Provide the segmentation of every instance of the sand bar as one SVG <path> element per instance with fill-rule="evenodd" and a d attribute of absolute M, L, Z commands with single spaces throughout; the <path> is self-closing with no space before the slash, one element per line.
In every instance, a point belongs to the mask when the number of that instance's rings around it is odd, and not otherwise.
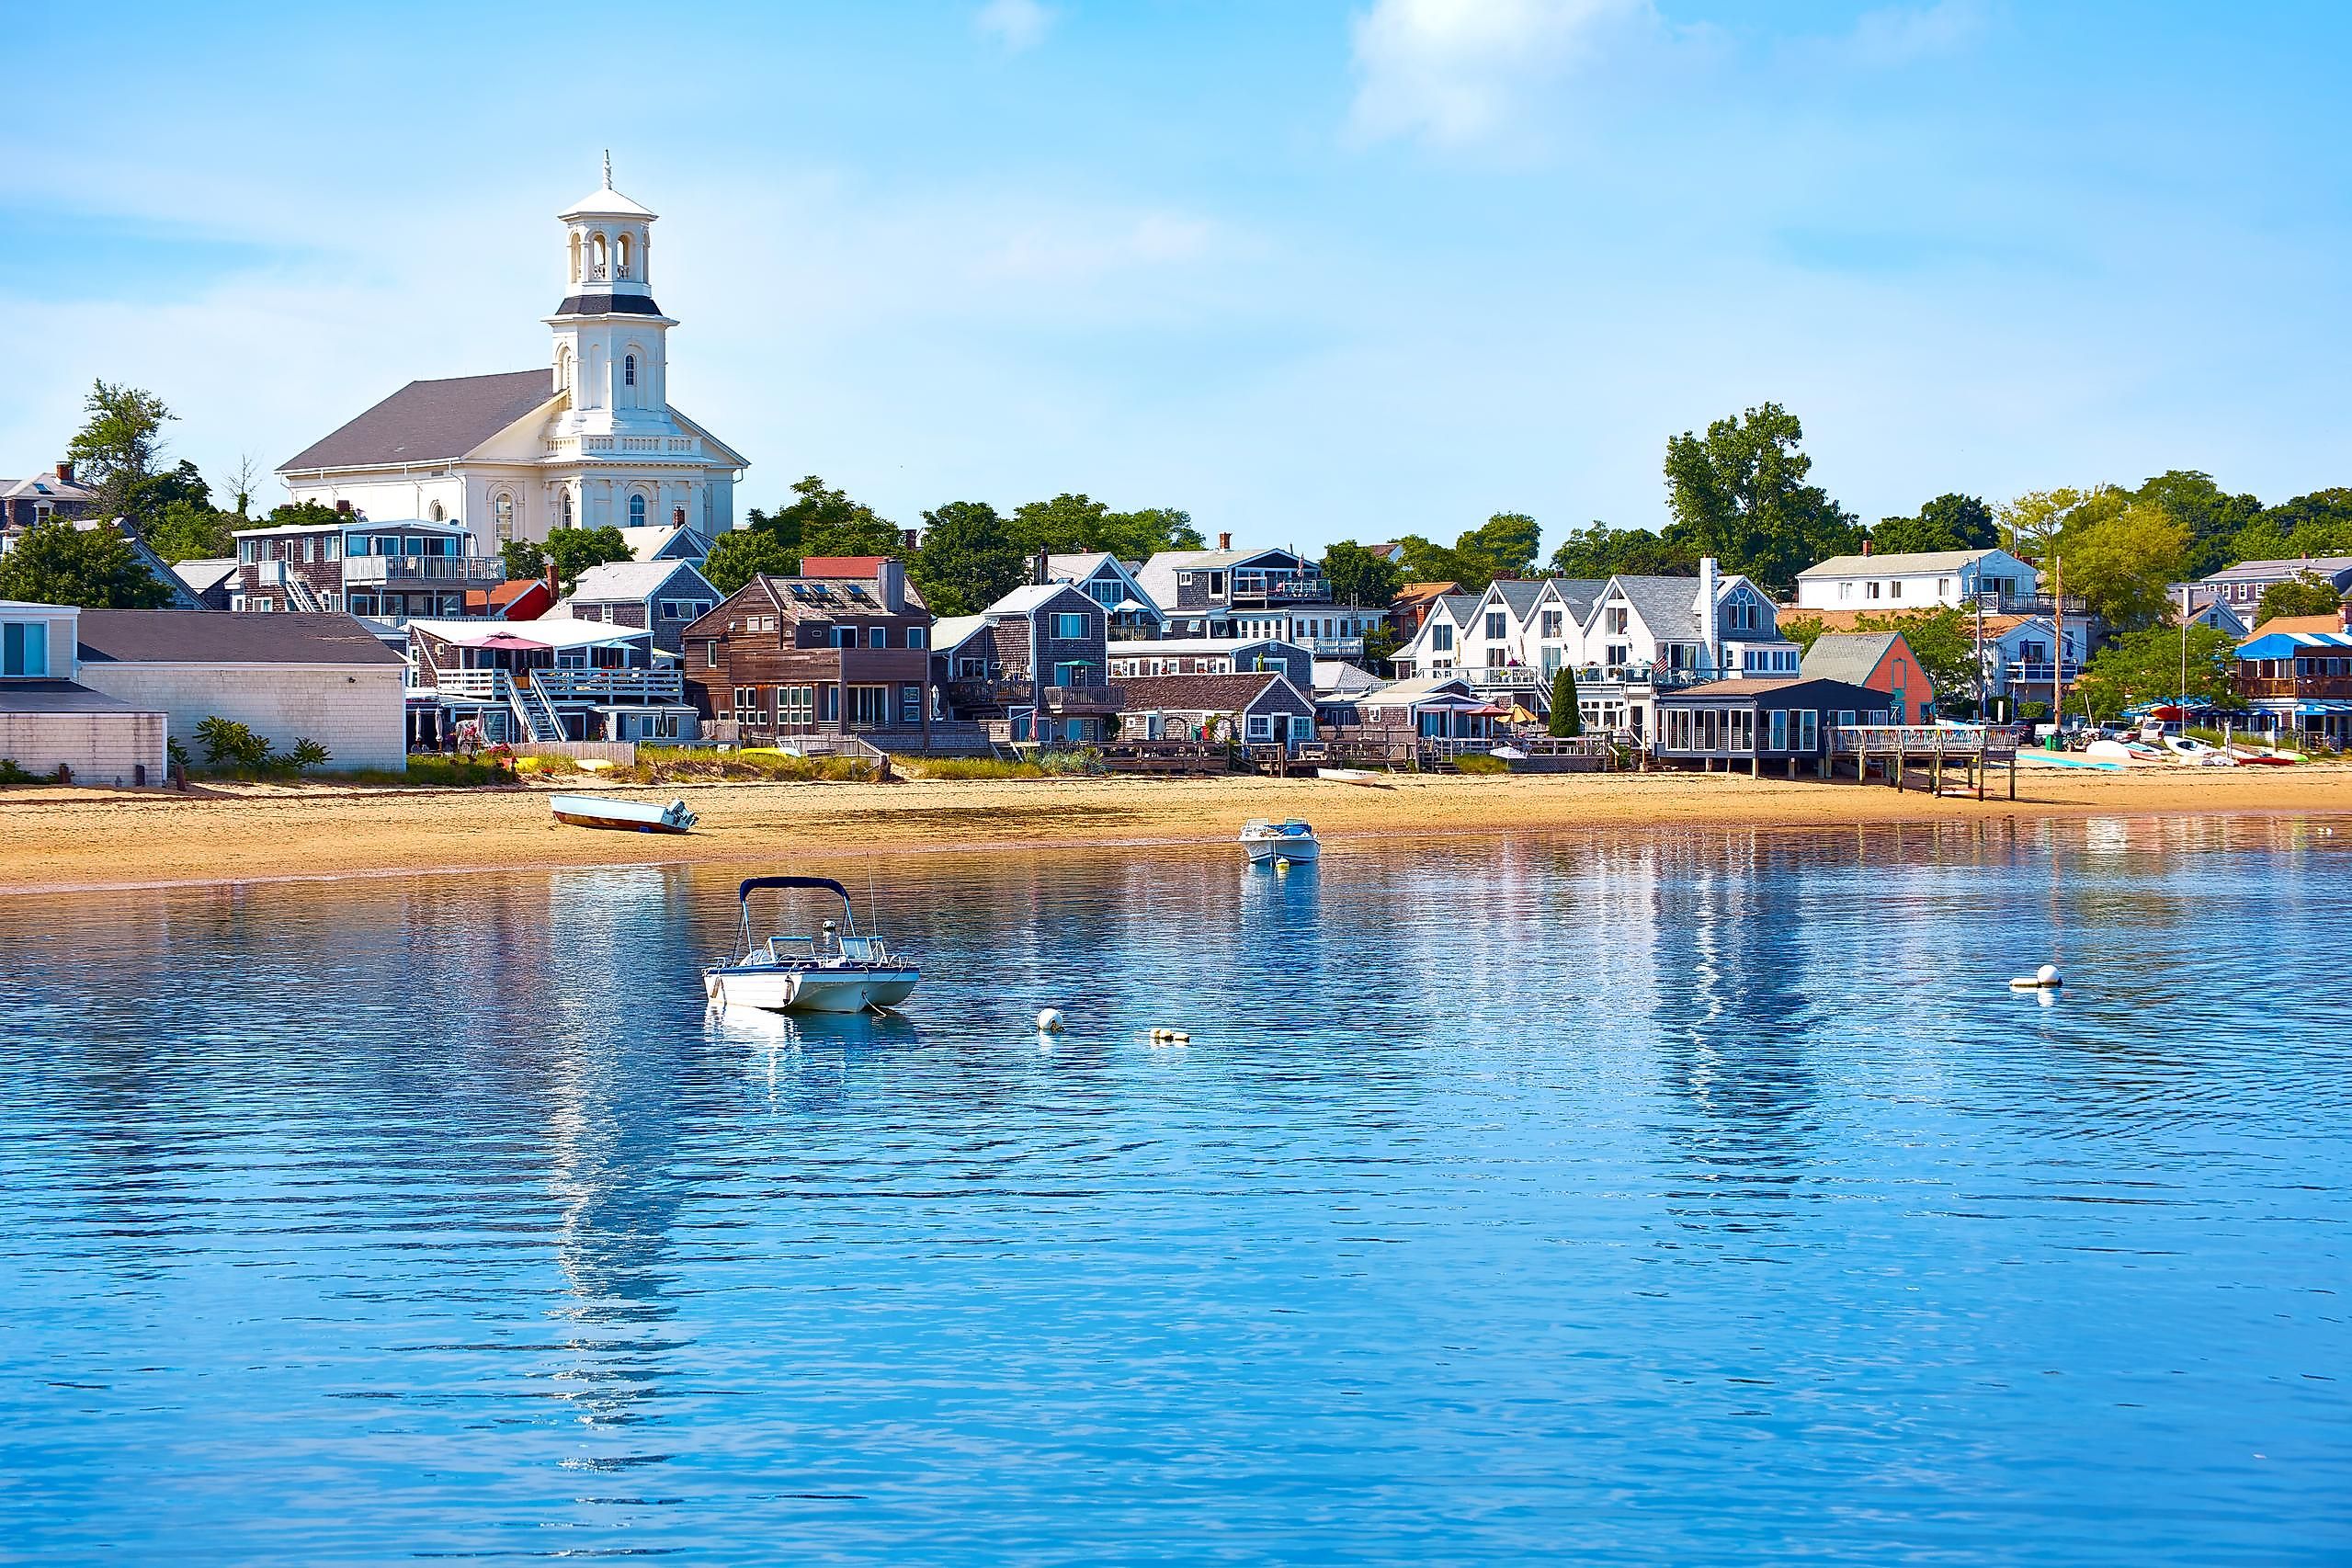
<path fill-rule="evenodd" d="M 2352 766 L 2319 765 L 2290 769 L 2183 769 L 2125 774 L 2021 770 L 2017 799 L 1957 800 L 1885 787 L 1698 774 L 1401 778 L 1382 790 L 1314 780 L 1100 778 L 846 784 L 763 783 L 608 790 L 689 800 L 702 824 L 690 837 L 657 836 L 564 827 L 551 822 L 547 790 L 404 790 L 312 784 L 199 786 L 188 794 L 33 788 L 0 790 L 0 892 L 87 891 L 216 882 L 619 864 L 738 861 L 773 856 L 1226 841 L 1252 816 L 1307 816 L 1326 838 L 1659 825 L 1806 826 L 2108 814 L 2307 813 L 2352 812 Z"/>

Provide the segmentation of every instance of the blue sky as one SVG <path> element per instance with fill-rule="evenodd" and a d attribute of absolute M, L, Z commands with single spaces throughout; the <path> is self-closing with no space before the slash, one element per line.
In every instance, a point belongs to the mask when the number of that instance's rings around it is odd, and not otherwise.
<path fill-rule="evenodd" d="M 1023 500 L 1077 488 L 1120 506 L 1167 505 L 1257 542 L 1452 534 L 1501 508 L 1534 513 L 1550 540 L 1589 520 L 1658 526 L 1665 438 L 1768 398 L 1802 416 L 1820 481 L 1869 518 L 1954 488 L 1993 496 L 2194 466 L 2271 500 L 2352 479 L 2346 433 L 2347 179 L 2338 114 L 2352 11 L 2336 6 L 1673 0 L 998 0 L 717 6 L 150 6 L 17 7 L 12 53 L 71 67 L 17 73 L 0 144 L 0 292 L 17 352 L 0 392 L 0 472 L 52 460 L 94 375 L 152 387 L 179 413 L 173 447 L 218 477 L 248 453 L 267 469 L 409 380 L 540 365 L 562 278 L 558 210 L 590 187 L 610 145 L 618 187 L 657 210 L 653 283 L 672 315 L 672 397 L 753 460 L 742 504 L 768 505 L 812 471 L 906 522 L 945 499 Z"/>

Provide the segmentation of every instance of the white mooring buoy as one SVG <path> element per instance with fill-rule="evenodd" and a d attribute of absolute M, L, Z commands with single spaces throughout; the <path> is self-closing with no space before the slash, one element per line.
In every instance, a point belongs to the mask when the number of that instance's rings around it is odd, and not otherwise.
<path fill-rule="evenodd" d="M 2009 983 L 2011 989 L 2046 991 L 2062 987 L 2063 981 L 2059 970 L 2053 964 L 2044 964 L 2031 976 L 2015 977 Z"/>
<path fill-rule="evenodd" d="M 1050 1034 L 1062 1032 L 1065 1025 L 1064 1016 L 1059 1009 L 1049 1007 L 1040 1011 L 1037 1019 L 1037 1027 L 1040 1032 Z"/>

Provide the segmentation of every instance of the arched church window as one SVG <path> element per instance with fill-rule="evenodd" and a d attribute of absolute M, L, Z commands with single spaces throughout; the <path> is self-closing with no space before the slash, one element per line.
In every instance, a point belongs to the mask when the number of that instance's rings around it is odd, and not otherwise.
<path fill-rule="evenodd" d="M 510 494 L 502 493 L 494 499 L 494 517 L 496 540 L 502 545 L 513 541 L 516 536 L 514 531 L 515 515 L 514 498 Z"/>
<path fill-rule="evenodd" d="M 682 528 L 686 525 L 687 517 L 686 511 L 683 506 L 677 506 L 673 508 L 672 521 L 674 526 Z"/>
<path fill-rule="evenodd" d="M 630 528 L 642 528 L 645 526 L 647 509 L 645 497 L 640 494 L 630 496 L 628 511 Z"/>
<path fill-rule="evenodd" d="M 560 526 L 568 528 L 574 526 L 574 512 L 572 495 L 567 488 L 560 493 Z"/>
<path fill-rule="evenodd" d="M 624 278 L 630 277 L 631 247 L 631 236 L 625 232 L 618 237 L 618 276 Z"/>
<path fill-rule="evenodd" d="M 590 245 L 590 263 L 589 278 L 593 281 L 603 281 L 607 276 L 607 263 L 608 252 L 606 237 L 600 232 L 593 236 Z"/>
<path fill-rule="evenodd" d="M 624 363 L 624 386 L 634 387 L 637 383 L 637 362 L 635 355 L 631 354 L 625 357 Z"/>
<path fill-rule="evenodd" d="M 434 502 L 429 508 L 429 520 L 437 523 L 446 521 L 446 514 L 444 506 L 439 502 Z"/>

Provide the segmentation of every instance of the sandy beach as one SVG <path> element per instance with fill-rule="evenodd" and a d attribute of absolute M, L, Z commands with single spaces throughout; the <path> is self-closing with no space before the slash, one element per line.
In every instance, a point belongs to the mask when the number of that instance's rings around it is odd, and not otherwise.
<path fill-rule="evenodd" d="M 1307 816 L 1327 839 L 1658 825 L 1827 826 L 1856 824 L 2089 815 L 2333 812 L 2352 810 L 2352 766 L 2314 766 L 2291 769 L 2187 770 L 2125 775 L 2020 770 L 2017 801 L 1938 799 L 1918 790 L 1696 774 L 1399 778 L 1387 789 L 1315 780 L 1105 778 L 712 785 L 608 791 L 687 798 L 701 821 L 691 836 L 654 836 L 565 827 L 551 822 L 547 790 L 405 790 L 312 784 L 199 786 L 187 795 L 40 788 L 0 790 L 0 892 L 93 891 L 211 882 L 894 852 L 1005 849 L 1228 840 L 1249 817 Z"/>

